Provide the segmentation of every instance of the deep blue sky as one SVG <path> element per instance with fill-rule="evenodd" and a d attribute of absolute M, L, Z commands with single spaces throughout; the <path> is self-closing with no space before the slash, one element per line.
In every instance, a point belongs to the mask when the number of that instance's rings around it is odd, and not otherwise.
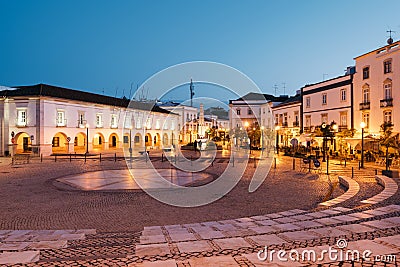
<path fill-rule="evenodd" d="M 100 93 L 104 90 L 105 94 L 114 95 L 117 87 L 119 97 L 124 89 L 127 96 L 132 82 L 135 87 L 157 72 L 171 65 L 194 60 L 208 60 L 227 64 L 243 72 L 251 78 L 267 93 L 274 93 L 273 85 L 278 85 L 278 95 L 283 93 L 282 83 L 286 83 L 286 93 L 292 94 L 304 84 L 321 81 L 324 73 L 326 78 L 342 75 L 346 67 L 353 64 L 354 57 L 385 44 L 388 28 L 396 31 L 393 39 L 397 40 L 400 33 L 400 22 L 399 17 L 400 1 L 305 1 L 143 1 L 12 1 L 0 0 L 0 85 L 18 85 L 46 83 Z"/>

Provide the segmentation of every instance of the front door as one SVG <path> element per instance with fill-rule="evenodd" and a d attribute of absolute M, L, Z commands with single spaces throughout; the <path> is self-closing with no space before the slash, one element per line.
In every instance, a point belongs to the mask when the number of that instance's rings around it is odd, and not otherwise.
<path fill-rule="evenodd" d="M 29 137 L 23 137 L 23 152 L 28 152 Z"/>
<path fill-rule="evenodd" d="M 116 137 L 114 136 L 112 136 L 112 147 L 116 147 Z"/>

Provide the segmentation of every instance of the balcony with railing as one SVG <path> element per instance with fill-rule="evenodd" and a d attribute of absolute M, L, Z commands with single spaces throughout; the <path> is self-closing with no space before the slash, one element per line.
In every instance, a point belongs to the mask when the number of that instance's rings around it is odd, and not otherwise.
<path fill-rule="evenodd" d="M 340 132 L 346 130 L 348 130 L 348 126 L 346 125 L 339 125 L 338 128 L 339 133 Z"/>
<path fill-rule="evenodd" d="M 283 122 L 282 125 L 282 127 L 288 127 L 288 122 Z"/>
<path fill-rule="evenodd" d="M 384 99 L 380 100 L 380 107 L 383 108 L 388 107 L 392 107 L 393 105 L 393 99 L 391 98 L 386 98 L 388 99 Z"/>
<path fill-rule="evenodd" d="M 18 119 L 18 117 L 15 121 L 15 126 L 20 128 L 23 127 L 28 127 L 27 120 L 25 119 Z"/>
<path fill-rule="evenodd" d="M 370 108 L 370 102 L 363 102 L 359 104 L 359 109 L 362 110 L 369 110 Z"/>
<path fill-rule="evenodd" d="M 67 125 L 67 119 L 62 119 L 64 120 L 57 119 L 56 122 L 56 127 L 66 127 Z"/>
<path fill-rule="evenodd" d="M 310 132 L 311 132 L 312 127 L 310 126 L 305 126 L 304 128 L 304 132 L 307 132 L 305 133 Z"/>
<path fill-rule="evenodd" d="M 300 125 L 299 121 L 294 121 L 293 123 L 293 127 L 299 127 Z"/>
<path fill-rule="evenodd" d="M 86 128 L 87 121 L 85 120 L 77 120 L 77 128 Z"/>

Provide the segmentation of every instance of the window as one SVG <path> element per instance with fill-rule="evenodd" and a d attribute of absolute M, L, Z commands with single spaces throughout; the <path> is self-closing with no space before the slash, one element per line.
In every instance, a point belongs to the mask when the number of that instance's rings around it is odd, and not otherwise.
<path fill-rule="evenodd" d="M 279 119 L 279 115 L 277 114 L 275 114 L 275 125 L 278 125 Z"/>
<path fill-rule="evenodd" d="M 160 119 L 157 119 L 156 122 L 156 126 L 155 127 L 156 129 L 160 129 Z"/>
<path fill-rule="evenodd" d="M 66 126 L 65 116 L 65 112 L 61 110 L 58 110 L 57 113 L 57 119 L 56 123 L 58 127 Z"/>
<path fill-rule="evenodd" d="M 147 129 L 151 129 L 152 125 L 152 119 L 151 118 L 147 118 L 146 123 L 146 127 Z"/>
<path fill-rule="evenodd" d="M 286 126 L 288 126 L 288 117 L 287 113 L 285 113 L 283 114 L 284 118 L 283 125 Z"/>
<path fill-rule="evenodd" d="M 363 113 L 362 121 L 365 123 L 365 128 L 369 128 L 369 113 Z"/>
<path fill-rule="evenodd" d="M 347 90 L 345 89 L 341 89 L 340 92 L 341 101 L 346 101 L 347 97 Z"/>
<path fill-rule="evenodd" d="M 239 109 L 235 110 L 237 111 L 237 115 L 241 115 L 241 110 Z"/>
<path fill-rule="evenodd" d="M 323 94 L 322 95 L 322 105 L 326 105 L 327 103 L 327 94 L 325 93 Z"/>
<path fill-rule="evenodd" d="M 370 90 L 368 85 L 365 85 L 363 88 L 363 103 L 369 103 L 370 101 L 370 96 L 369 98 L 370 93 Z"/>
<path fill-rule="evenodd" d="M 112 114 L 111 117 L 111 128 L 117 128 L 118 126 L 117 116 L 116 114 Z"/>
<path fill-rule="evenodd" d="M 384 122 L 392 122 L 392 111 L 384 111 Z"/>
<path fill-rule="evenodd" d="M 328 121 L 328 114 L 327 113 L 323 113 L 322 115 L 321 113 L 321 124 L 329 122 Z"/>
<path fill-rule="evenodd" d="M 163 128 L 164 130 L 168 130 L 168 122 L 166 119 L 164 122 Z"/>
<path fill-rule="evenodd" d="M 385 61 L 384 62 L 384 74 L 391 73 L 392 71 L 392 60 L 390 59 Z"/>
<path fill-rule="evenodd" d="M 306 100 L 306 107 L 309 108 L 310 106 L 310 97 L 307 97 Z"/>
<path fill-rule="evenodd" d="M 340 115 L 340 126 L 347 126 L 347 112 L 341 112 Z"/>
<path fill-rule="evenodd" d="M 307 127 L 311 127 L 311 115 L 307 115 L 306 117 L 305 115 L 305 126 Z"/>
<path fill-rule="evenodd" d="M 363 67 L 363 79 L 368 79 L 369 77 L 369 67 L 365 67 L 364 69 Z"/>
<path fill-rule="evenodd" d="M 85 113 L 83 112 L 79 112 L 78 115 L 78 123 L 80 128 L 84 128 L 85 126 Z"/>
<path fill-rule="evenodd" d="M 391 81 L 389 81 L 384 83 L 384 99 L 391 99 L 392 97 L 392 85 Z"/>
<path fill-rule="evenodd" d="M 248 108 L 248 115 L 252 115 L 252 111 L 251 108 Z"/>
<path fill-rule="evenodd" d="M 124 144 L 128 144 L 129 142 L 129 136 L 124 135 L 123 138 L 123 142 Z"/>
<path fill-rule="evenodd" d="M 294 114 L 294 125 L 292 126 L 299 126 L 299 115 L 298 111 L 295 111 Z"/>
<path fill-rule="evenodd" d="M 27 113 L 26 109 L 18 109 L 17 112 L 17 126 L 27 126 Z"/>
<path fill-rule="evenodd" d="M 59 147 L 60 146 L 59 143 L 59 137 L 53 137 L 52 146 L 55 147 Z"/>
<path fill-rule="evenodd" d="M 102 114 L 96 114 L 96 127 L 99 128 L 103 127 Z"/>

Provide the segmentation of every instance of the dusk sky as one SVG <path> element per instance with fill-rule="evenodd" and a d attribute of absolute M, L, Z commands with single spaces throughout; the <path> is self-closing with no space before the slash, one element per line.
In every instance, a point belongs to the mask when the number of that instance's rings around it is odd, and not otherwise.
<path fill-rule="evenodd" d="M 135 88 L 154 74 L 169 66 L 190 61 L 213 61 L 229 65 L 246 74 L 266 93 L 274 94 L 274 84 L 278 86 L 277 94 L 283 94 L 283 82 L 286 87 L 286 94 L 292 94 L 306 84 L 344 74 L 346 67 L 354 64 L 354 57 L 386 44 L 389 29 L 395 31 L 393 38 L 398 41 L 400 32 L 400 22 L 399 17 L 400 1 L 196 1 L 10 1 L 0 0 L 0 85 L 10 86 L 43 83 L 84 90 L 114 96 L 118 87 L 118 96 L 122 96 L 122 90 L 128 97 L 131 84 Z M 199 96 L 208 96 L 213 91 L 199 85 L 195 87 Z M 188 89 L 182 93 L 189 97 Z"/>

